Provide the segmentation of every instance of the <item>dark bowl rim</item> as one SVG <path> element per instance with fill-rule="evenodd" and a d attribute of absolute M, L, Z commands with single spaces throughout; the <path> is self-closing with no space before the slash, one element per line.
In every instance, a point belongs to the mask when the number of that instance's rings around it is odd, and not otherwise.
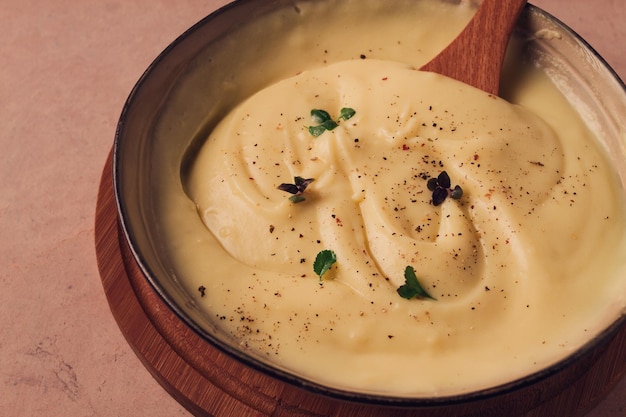
<path fill-rule="evenodd" d="M 490 399 L 512 393 L 532 386 L 566 369 L 574 363 L 592 353 L 595 348 L 610 341 L 626 324 L 626 316 L 624 312 L 613 322 L 592 339 L 561 360 L 540 370 L 514 380 L 491 387 L 463 393 L 429 397 L 417 397 L 364 393 L 327 386 L 270 365 L 234 347 L 212 335 L 196 323 L 176 302 L 159 281 L 137 244 L 137 240 L 129 226 L 129 216 L 125 207 L 119 166 L 121 145 L 127 117 L 134 104 L 136 96 L 155 70 L 170 52 L 188 39 L 192 34 L 233 8 L 244 7 L 248 3 L 261 0 L 234 0 L 212 12 L 186 30 L 166 47 L 151 63 L 136 82 L 123 106 L 116 129 L 112 155 L 112 170 L 115 198 L 120 228 L 136 263 L 143 275 L 167 307 L 203 340 L 231 358 L 263 374 L 307 391 L 339 400 L 371 405 L 407 408 L 427 408 L 456 405 Z M 535 13 L 550 21 L 566 32 L 593 55 L 619 84 L 626 94 L 626 85 L 617 73 L 599 53 L 576 32 L 557 18 L 537 6 L 527 3 L 525 7 L 525 13 Z"/>

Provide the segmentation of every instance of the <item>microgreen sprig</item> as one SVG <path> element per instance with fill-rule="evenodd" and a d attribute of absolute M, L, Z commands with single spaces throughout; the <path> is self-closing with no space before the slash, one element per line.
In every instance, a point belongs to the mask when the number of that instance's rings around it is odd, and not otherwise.
<path fill-rule="evenodd" d="M 320 282 L 322 279 L 324 274 L 329 271 L 333 264 L 336 263 L 337 259 L 335 252 L 331 250 L 321 250 L 317 255 L 313 265 L 314 272 L 319 276 Z"/>
<path fill-rule="evenodd" d="M 339 117 L 334 121 L 327 111 L 319 109 L 312 109 L 310 113 L 313 122 L 318 124 L 313 126 L 309 126 L 308 130 L 311 135 L 315 137 L 319 136 L 328 130 L 332 130 L 336 128 L 341 120 L 347 121 L 354 116 L 356 112 L 350 108 L 341 108 Z"/>
<path fill-rule="evenodd" d="M 405 279 L 405 284 L 401 286 L 397 289 L 398 294 L 403 298 L 408 299 L 417 298 L 437 300 L 429 294 L 422 286 L 419 282 L 416 275 L 413 267 L 409 265 L 405 269 L 404 275 Z"/>
<path fill-rule="evenodd" d="M 280 184 L 277 188 L 282 191 L 292 194 L 288 199 L 294 203 L 299 203 L 305 200 L 305 197 L 302 195 L 306 189 L 314 180 L 313 178 L 306 179 L 299 176 L 295 176 L 293 184 L 285 183 Z"/>
<path fill-rule="evenodd" d="M 438 206 L 443 203 L 448 196 L 457 200 L 461 198 L 463 194 L 462 188 L 458 185 L 451 189 L 451 181 L 449 176 L 446 171 L 442 171 L 436 178 L 430 178 L 427 182 L 427 187 L 432 193 L 432 202 L 434 206 Z"/>

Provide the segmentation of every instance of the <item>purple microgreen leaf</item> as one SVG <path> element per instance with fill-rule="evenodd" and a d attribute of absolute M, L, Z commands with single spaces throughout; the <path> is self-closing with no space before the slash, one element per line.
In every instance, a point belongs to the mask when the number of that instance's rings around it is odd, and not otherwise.
<path fill-rule="evenodd" d="M 294 184 L 282 183 L 277 187 L 279 190 L 287 192 L 291 194 L 297 194 L 299 191 L 298 186 Z"/>
<path fill-rule="evenodd" d="M 463 192 L 462 188 L 458 185 L 456 185 L 453 190 L 452 190 L 450 195 L 453 199 L 458 200 L 463 196 Z"/>
<path fill-rule="evenodd" d="M 298 176 L 294 177 L 294 182 L 296 186 L 300 192 L 304 192 L 307 187 L 314 181 L 314 178 L 311 178 L 305 179 L 302 177 Z"/>
<path fill-rule="evenodd" d="M 438 187 L 433 191 L 432 196 L 432 201 L 434 206 L 438 206 L 442 204 L 444 202 L 448 195 L 448 190 L 444 188 L 440 187 Z"/>
<path fill-rule="evenodd" d="M 446 171 L 442 171 L 439 175 L 437 179 L 438 183 L 439 186 L 447 189 L 451 187 L 451 183 L 450 178 Z"/>
<path fill-rule="evenodd" d="M 438 182 L 437 178 L 430 178 L 427 183 L 427 186 L 428 190 L 433 191 L 437 188 Z"/>

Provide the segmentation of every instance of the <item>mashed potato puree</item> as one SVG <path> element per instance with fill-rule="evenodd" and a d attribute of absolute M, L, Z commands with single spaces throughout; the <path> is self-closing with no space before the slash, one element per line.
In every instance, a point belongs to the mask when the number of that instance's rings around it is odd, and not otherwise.
<path fill-rule="evenodd" d="M 173 198 L 167 207 L 165 231 L 171 238 L 172 255 L 180 266 L 178 273 L 219 331 L 229 334 L 248 352 L 311 380 L 344 389 L 402 396 L 449 395 L 497 385 L 541 369 L 580 347 L 625 309 L 626 211 L 622 186 L 597 141 L 556 88 L 532 69 L 504 100 L 439 75 L 418 71 L 419 62 L 403 58 L 411 53 L 398 47 L 404 33 L 443 30 L 443 25 L 416 25 L 408 18 L 382 20 L 389 28 L 376 31 L 377 45 L 390 45 L 390 51 L 342 44 L 335 52 L 333 38 L 363 21 L 355 11 L 354 24 L 308 15 L 305 3 L 299 11 L 306 18 L 325 20 L 317 42 L 326 46 L 323 65 L 313 65 L 254 92 L 217 124 L 193 160 L 183 185 L 191 201 Z M 445 171 L 464 193 L 435 206 L 426 181 Z M 421 16 L 455 13 L 463 15 L 450 31 L 458 31 L 472 12 L 467 6 L 415 2 Z M 405 267 L 412 266 L 421 285 L 433 297 L 405 299 L 396 290 L 405 283 Z M 294 203 L 278 185 L 293 182 L 295 177 L 315 179 L 301 194 L 305 201 Z M 324 109 L 338 125 L 314 137 L 308 129 L 320 122 L 311 118 L 311 109 Z M 314 271 L 315 257 L 323 250 L 332 250 L 338 259 L 321 279 Z M 342 107 L 355 110 L 352 118 L 340 119 Z M 377 3 L 359 2 L 365 13 Z M 173 183 L 171 193 L 181 193 Z"/>

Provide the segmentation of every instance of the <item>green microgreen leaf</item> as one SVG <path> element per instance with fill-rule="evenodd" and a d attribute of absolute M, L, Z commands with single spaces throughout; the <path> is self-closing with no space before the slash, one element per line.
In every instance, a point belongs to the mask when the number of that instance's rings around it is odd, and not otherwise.
<path fill-rule="evenodd" d="M 429 294 L 421 285 L 418 280 L 413 267 L 408 265 L 405 269 L 404 278 L 405 276 L 405 284 L 401 286 L 397 289 L 398 294 L 402 297 L 406 299 L 411 299 L 416 297 L 426 299 L 437 300 Z"/>
<path fill-rule="evenodd" d="M 299 194 L 296 194 L 289 197 L 289 200 L 295 204 L 300 203 L 306 200 L 306 199 L 303 195 Z"/>
<path fill-rule="evenodd" d="M 322 126 L 327 130 L 331 130 L 335 129 L 338 125 L 338 123 L 333 120 L 328 120 L 324 122 L 320 125 Z"/>
<path fill-rule="evenodd" d="M 331 250 L 321 250 L 317 255 L 313 265 L 314 272 L 318 275 L 321 281 L 324 274 L 329 271 L 332 266 L 337 260 L 335 252 Z"/>
<path fill-rule="evenodd" d="M 308 127 L 308 130 L 311 135 L 315 137 L 317 137 L 321 135 L 327 130 L 324 126 L 320 125 L 316 126 L 312 126 Z"/>
<path fill-rule="evenodd" d="M 329 113 L 324 110 L 318 109 L 312 109 L 310 113 L 312 120 L 316 123 L 321 124 L 329 120 L 331 120 Z"/>
<path fill-rule="evenodd" d="M 348 120 L 354 116 L 355 114 L 356 113 L 354 109 L 350 108 L 342 108 L 340 111 L 340 115 L 339 119 Z"/>

